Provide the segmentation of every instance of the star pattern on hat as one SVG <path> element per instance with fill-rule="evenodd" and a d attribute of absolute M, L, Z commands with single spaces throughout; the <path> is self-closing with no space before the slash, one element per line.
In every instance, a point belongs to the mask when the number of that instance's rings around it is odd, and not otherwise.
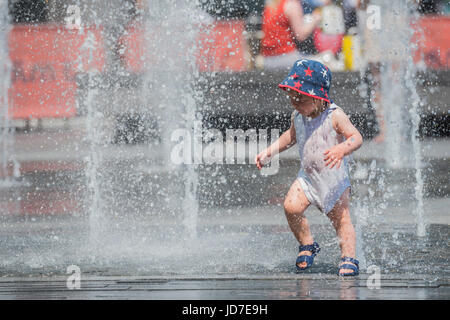
<path fill-rule="evenodd" d="M 303 59 L 296 61 L 288 75 L 279 86 L 285 90 L 294 90 L 312 97 L 330 102 L 330 96 L 329 92 L 332 74 L 326 66 L 319 62 L 313 60 Z"/>
<path fill-rule="evenodd" d="M 311 70 L 309 67 L 309 65 L 307 70 L 304 70 L 305 74 L 305 76 L 309 76 L 312 77 L 312 72 L 314 72 L 314 70 Z"/>

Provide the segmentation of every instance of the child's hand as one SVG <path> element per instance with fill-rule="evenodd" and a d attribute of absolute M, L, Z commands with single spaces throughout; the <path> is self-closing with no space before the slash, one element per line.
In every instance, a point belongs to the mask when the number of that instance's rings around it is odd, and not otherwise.
<path fill-rule="evenodd" d="M 255 157 L 255 163 L 259 170 L 270 160 L 271 155 L 268 151 L 268 149 L 266 149 L 261 152 Z"/>
<path fill-rule="evenodd" d="M 331 164 L 330 169 L 331 169 L 336 165 L 337 165 L 336 169 L 339 169 L 343 158 L 345 155 L 344 148 L 341 144 L 334 146 L 324 152 L 324 157 L 325 155 L 324 161 L 326 161 L 325 167 Z"/>

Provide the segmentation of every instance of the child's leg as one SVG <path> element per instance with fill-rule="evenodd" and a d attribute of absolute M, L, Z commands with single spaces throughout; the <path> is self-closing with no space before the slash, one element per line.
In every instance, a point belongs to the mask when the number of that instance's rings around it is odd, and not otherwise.
<path fill-rule="evenodd" d="M 294 235 L 301 245 L 313 244 L 314 240 L 311 234 L 308 222 L 306 218 L 303 214 L 310 204 L 301 187 L 300 183 L 297 178 L 292 185 L 286 196 L 284 203 L 284 208 L 286 217 L 289 225 Z M 301 255 L 311 255 L 311 251 L 303 251 L 298 254 Z M 299 263 L 299 267 L 304 268 L 308 264 L 305 262 Z"/>
<path fill-rule="evenodd" d="M 345 257 L 343 256 L 355 258 L 356 252 L 356 236 L 354 228 L 352 224 L 349 209 L 349 189 L 348 187 L 339 200 L 331 211 L 328 215 L 336 231 L 337 235 L 339 239 L 339 243 L 341 251 L 341 256 Z M 339 273 L 350 273 L 354 270 L 346 269 L 342 269 Z"/>

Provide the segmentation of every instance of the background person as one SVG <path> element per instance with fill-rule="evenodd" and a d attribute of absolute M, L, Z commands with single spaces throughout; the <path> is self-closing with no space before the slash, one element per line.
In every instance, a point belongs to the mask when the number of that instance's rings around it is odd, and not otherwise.
<path fill-rule="evenodd" d="M 264 59 L 264 68 L 269 69 L 290 68 L 295 61 L 306 57 L 306 55 L 302 55 L 297 48 L 296 44 L 296 40 L 301 42 L 307 39 L 319 25 L 321 20 L 321 15 L 316 10 L 310 15 L 309 21 L 305 21 L 303 9 L 301 3 L 297 0 L 267 0 L 263 13 L 262 28 L 264 35 L 261 45 L 261 53 Z"/>

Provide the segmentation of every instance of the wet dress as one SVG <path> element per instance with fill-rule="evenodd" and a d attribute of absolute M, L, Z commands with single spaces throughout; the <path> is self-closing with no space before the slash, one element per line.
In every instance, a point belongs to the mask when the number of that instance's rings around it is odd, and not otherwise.
<path fill-rule="evenodd" d="M 345 156 L 338 170 L 336 165 L 331 169 L 325 165 L 324 157 L 324 152 L 328 149 L 344 141 L 345 137 L 343 135 L 337 134 L 332 124 L 332 112 L 338 108 L 336 104 L 332 104 L 319 115 L 314 118 L 303 116 L 296 110 L 294 111 L 293 118 L 296 134 L 296 139 L 299 150 L 301 165 L 297 178 L 299 181 L 308 200 L 320 210 L 327 214 L 331 211 L 345 190 L 350 186 L 348 166 L 349 157 Z"/>

